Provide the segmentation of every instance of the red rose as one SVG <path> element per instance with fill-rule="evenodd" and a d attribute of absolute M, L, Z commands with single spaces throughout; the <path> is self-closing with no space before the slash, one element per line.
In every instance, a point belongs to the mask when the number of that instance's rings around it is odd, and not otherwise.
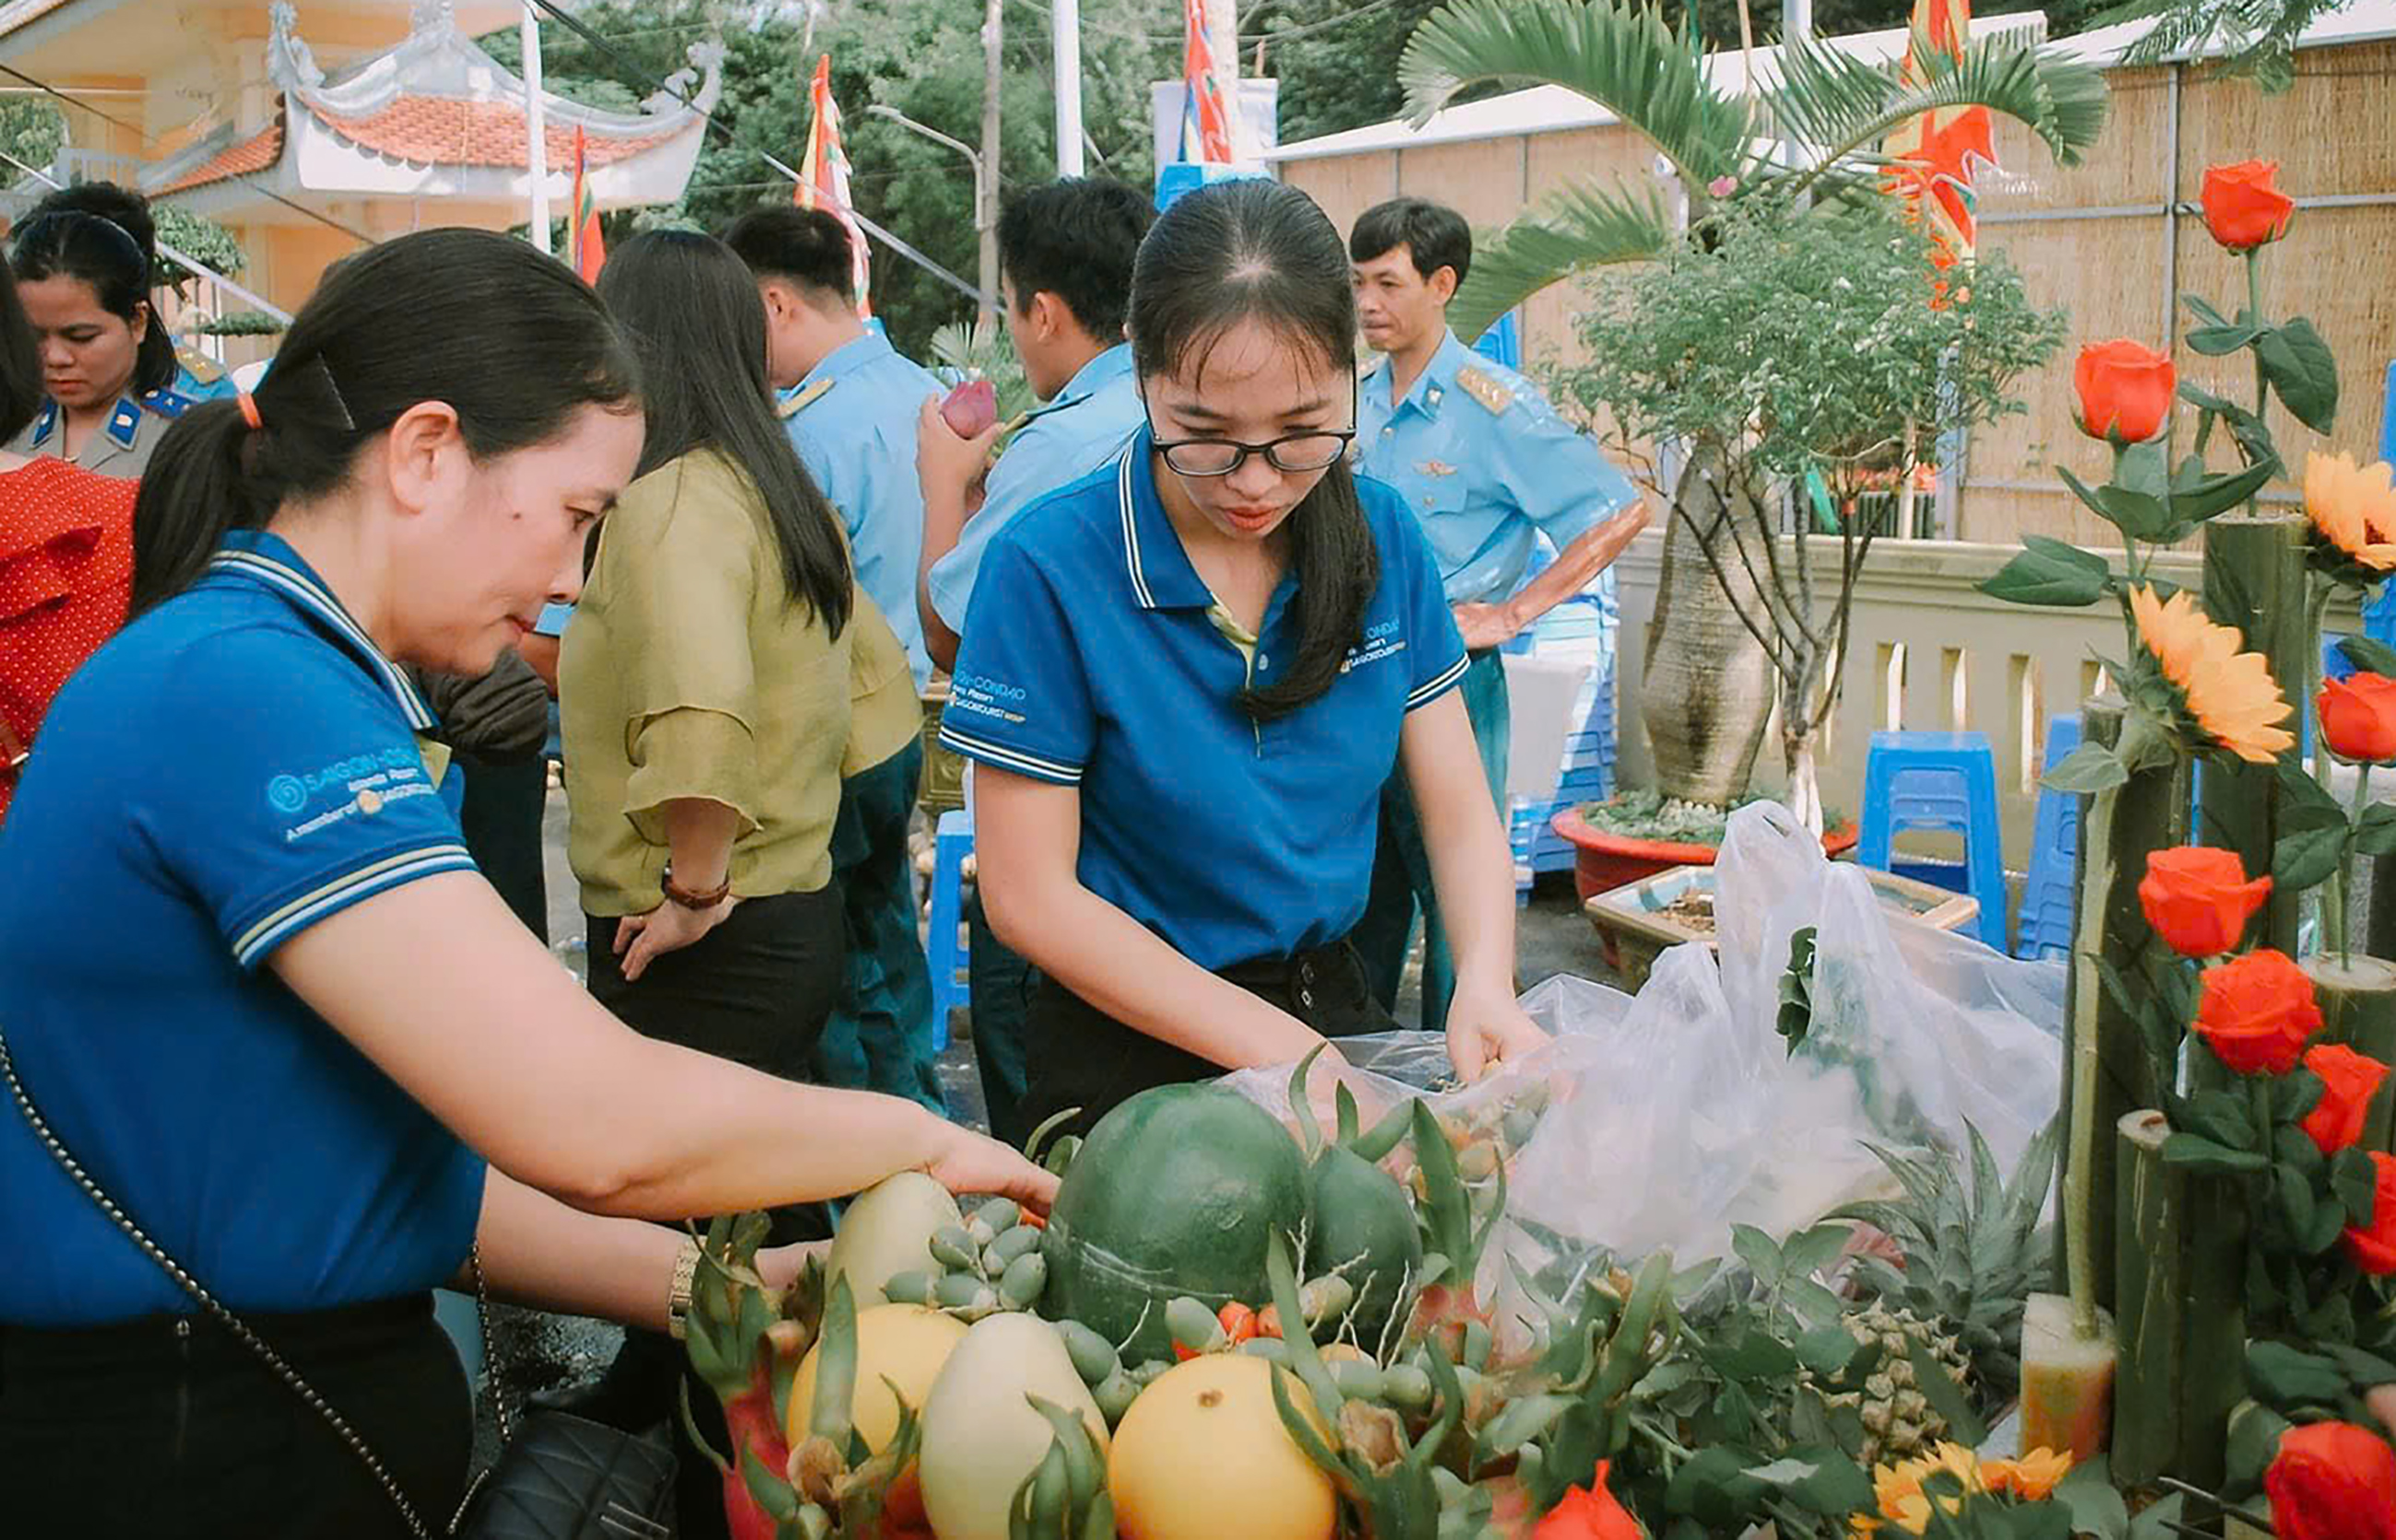
<path fill-rule="evenodd" d="M 2323 1025 L 2310 980 L 2293 961 L 2280 951 L 2265 948 L 2204 971 L 2195 1029 L 2224 1066 L 2238 1074 L 2285 1074 L 2296 1066 L 2305 1042 Z"/>
<path fill-rule="evenodd" d="M 2396 1535 L 2396 1450 L 2366 1428 L 2344 1422 L 2323 1422 L 2297 1427 L 2286 1432 L 2264 1479 L 2276 1533 L 2283 1540 L 2389 1540 Z"/>
<path fill-rule="evenodd" d="M 2363 1271 L 2378 1277 L 2396 1273 L 2396 1156 L 2380 1150 L 2369 1152 L 2375 1170 L 2375 1202 L 2371 1220 L 2367 1228 L 2349 1228 L 2344 1231 L 2343 1243 L 2349 1256 Z"/>
<path fill-rule="evenodd" d="M 2307 1050 L 2302 1064 L 2325 1083 L 2323 1097 L 2299 1125 L 2325 1155 L 2332 1156 L 2355 1144 L 2362 1135 L 2370 1106 L 2389 1070 L 2386 1064 L 2342 1045 L 2329 1044 Z"/>
<path fill-rule="evenodd" d="M 2316 700 L 2323 740 L 2335 755 L 2350 762 L 2384 763 L 2396 758 L 2396 678 L 2359 671 L 2345 682 L 2325 677 Z"/>
<path fill-rule="evenodd" d="M 2268 876 L 2248 881 L 2240 856 L 2234 851 L 2199 846 L 2182 846 L 2153 851 L 2149 857 L 2148 873 L 2136 888 L 2142 909 L 2158 936 L 2182 957 L 2207 958 L 2236 950 L 2248 921 L 2268 898 L 2273 883 Z"/>
<path fill-rule="evenodd" d="M 2203 177 L 2200 201 L 2205 224 L 2216 242 L 2233 253 L 2243 253 L 2283 237 L 2295 210 L 2294 202 L 2274 186 L 2278 163 L 2252 160 L 2208 167 Z"/>
<path fill-rule="evenodd" d="M 1574 1487 L 1540 1520 L 1532 1533 L 1532 1540 L 1643 1540 L 1643 1531 L 1635 1519 L 1615 1500 L 1606 1484 L 1610 1461 L 1600 1461 L 1587 1488 Z"/>
<path fill-rule="evenodd" d="M 2079 425 L 2089 436 L 2123 445 L 2153 439 L 2163 430 L 2176 392 L 2176 369 L 2169 356 L 2125 339 L 2084 346 L 2078 356 L 2073 376 L 2079 401 Z"/>

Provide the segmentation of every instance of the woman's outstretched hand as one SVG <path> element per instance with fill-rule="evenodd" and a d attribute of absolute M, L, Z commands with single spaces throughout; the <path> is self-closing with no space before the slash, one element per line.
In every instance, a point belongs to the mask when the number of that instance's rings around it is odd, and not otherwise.
<path fill-rule="evenodd" d="M 1036 1165 L 1007 1145 L 966 1129 L 949 1123 L 949 1137 L 939 1146 L 926 1170 L 933 1178 L 956 1194 L 990 1194 L 1007 1197 L 1045 1216 L 1057 1193 L 1059 1178 Z"/>

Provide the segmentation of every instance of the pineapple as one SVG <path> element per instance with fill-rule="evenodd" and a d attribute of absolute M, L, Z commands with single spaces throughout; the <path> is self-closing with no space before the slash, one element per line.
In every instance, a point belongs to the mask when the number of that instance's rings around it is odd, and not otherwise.
<path fill-rule="evenodd" d="M 2010 1182 L 2003 1181 L 1985 1140 L 1967 1123 L 1971 1169 L 1967 1179 L 1954 1156 L 1903 1157 L 1874 1147 L 1873 1151 L 1907 1190 L 1903 1200 L 1853 1203 L 1832 1216 L 1860 1220 L 1884 1231 L 1904 1253 L 1901 1268 L 1872 1257 L 1857 1257 L 1854 1276 L 1865 1294 L 1897 1315 L 1934 1326 L 1956 1344 L 1970 1370 L 1959 1382 L 1982 1387 L 1993 1400 L 2011 1397 L 2019 1387 L 2021 1325 L 2028 1296 L 2044 1284 L 2051 1257 L 2040 1224 L 2053 1175 L 2060 1124 L 2053 1122 L 2029 1144 Z"/>
<path fill-rule="evenodd" d="M 1879 1349 L 1877 1361 L 1861 1390 L 1823 1396 L 1826 1406 L 1856 1408 L 1867 1435 L 1857 1457 L 1866 1469 L 1915 1457 L 1949 1437 L 1950 1429 L 1919 1388 L 1910 1350 L 1917 1344 L 1967 1392 L 1972 1385 L 1972 1365 L 1957 1338 L 1908 1310 L 1875 1301 L 1862 1311 L 1844 1317 L 1842 1324 L 1863 1347 Z"/>

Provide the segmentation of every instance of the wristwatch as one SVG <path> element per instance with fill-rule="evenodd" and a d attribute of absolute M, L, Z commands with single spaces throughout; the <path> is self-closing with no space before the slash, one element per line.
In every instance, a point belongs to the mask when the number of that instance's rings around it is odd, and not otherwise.
<path fill-rule="evenodd" d="M 661 872 L 661 891 L 666 899 L 684 909 L 694 910 L 703 910 L 714 908 L 728 896 L 730 890 L 728 862 L 725 879 L 712 889 L 696 891 L 683 887 L 674 879 L 670 859 Z"/>
<path fill-rule="evenodd" d="M 678 1341 L 686 1338 L 688 1313 L 692 1305 L 696 1270 L 700 1258 L 700 1244 L 696 1239 L 686 1239 L 678 1255 L 671 1279 L 668 1304 L 668 1327 L 670 1337 Z"/>

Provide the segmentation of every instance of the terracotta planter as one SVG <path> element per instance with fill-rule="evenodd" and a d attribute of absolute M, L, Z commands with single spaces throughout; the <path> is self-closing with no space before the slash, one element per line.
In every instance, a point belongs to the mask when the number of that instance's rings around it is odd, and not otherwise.
<path fill-rule="evenodd" d="M 1675 866 L 1712 866 L 1717 856 L 1717 846 L 1638 839 L 1599 830 L 1583 819 L 1577 808 L 1567 808 L 1554 815 L 1551 826 L 1576 847 L 1575 879 L 1577 896 L 1582 900 L 1635 883 Z M 1823 834 L 1825 853 L 1834 856 L 1850 849 L 1859 842 L 1859 829 L 1851 823 Z"/>

